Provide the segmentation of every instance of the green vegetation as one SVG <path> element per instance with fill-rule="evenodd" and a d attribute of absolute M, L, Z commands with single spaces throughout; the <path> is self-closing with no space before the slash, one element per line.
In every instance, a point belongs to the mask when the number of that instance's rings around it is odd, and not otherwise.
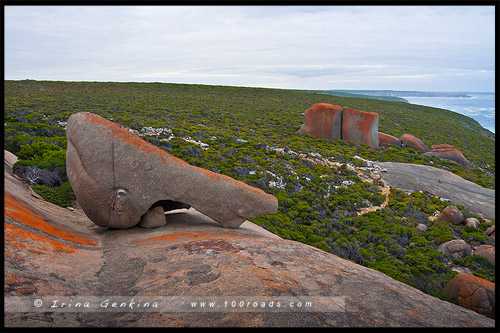
<path fill-rule="evenodd" d="M 75 199 L 71 186 L 67 180 L 61 186 L 55 187 L 51 187 L 44 185 L 33 185 L 32 187 L 35 192 L 42 196 L 45 200 L 56 204 L 62 207 L 68 207 L 72 205 L 72 203 Z"/>
<path fill-rule="evenodd" d="M 406 103 L 319 94 L 305 91 L 178 84 L 146 83 L 44 82 L 46 81 L 5 81 L 5 148 L 19 156 L 18 166 L 35 166 L 46 170 L 64 169 L 66 143 L 64 123 L 72 113 L 84 111 L 93 112 L 137 131 L 148 126 L 170 128 L 176 137 L 166 141 L 165 137 L 145 136 L 148 141 L 191 163 L 238 179 L 275 195 L 279 201 L 279 212 L 257 218 L 254 222 L 283 237 L 306 243 L 383 272 L 392 277 L 439 297 L 442 287 L 455 274 L 445 262 L 437 248 L 442 242 L 459 237 L 474 244 L 489 243 L 484 234 L 485 224 L 475 231 L 438 222 L 430 223 L 427 217 L 449 204 L 429 194 L 392 191 L 388 207 L 359 217 L 356 212 L 363 207 L 380 205 L 384 200 L 377 186 L 361 181 L 353 171 L 345 166 L 337 170 L 276 152 L 273 147 L 286 148 L 295 152 L 320 154 L 323 158 L 356 165 L 355 154 L 370 160 L 407 162 L 432 165 L 447 169 L 480 185 L 495 188 L 495 137 L 472 119 L 449 111 Z M 397 136 L 408 132 L 420 137 L 427 145 L 446 143 L 455 145 L 475 164 L 474 169 L 466 169 L 454 163 L 426 157 L 410 148 L 373 149 L 297 135 L 296 131 L 302 123 L 304 110 L 316 102 L 327 102 L 380 113 L 380 131 Z M 69 206 L 74 197 L 68 182 L 63 178 L 62 186 L 34 185 L 34 190 L 48 200 L 64 207 Z M 468 258 L 462 264 L 479 275 L 494 281 L 494 271 L 478 258 Z M 181 138 L 187 137 L 209 144 L 206 150 Z M 428 231 L 419 233 L 416 228 L 417 223 L 428 224 Z"/>

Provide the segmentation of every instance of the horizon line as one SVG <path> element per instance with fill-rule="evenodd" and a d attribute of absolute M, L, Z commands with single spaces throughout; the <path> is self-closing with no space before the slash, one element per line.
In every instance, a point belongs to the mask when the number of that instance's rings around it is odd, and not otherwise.
<path fill-rule="evenodd" d="M 77 82 L 100 83 L 146 83 L 175 84 L 215 86 L 232 87 L 249 88 L 270 89 L 287 90 L 310 91 L 385 91 L 408 92 L 423 92 L 446 93 L 476 93 L 495 94 L 495 91 L 460 91 L 424 90 L 412 90 L 404 89 L 406 90 L 388 89 L 373 89 L 369 88 L 343 89 L 334 88 L 324 89 L 290 88 L 270 87 L 263 86 L 241 85 L 213 84 L 190 82 L 191 83 L 182 82 L 149 81 L 126 81 L 120 80 L 116 81 L 100 80 L 70 80 L 48 79 L 35 79 L 27 78 L 25 79 L 4 79 L 4 81 L 36 81 L 59 82 Z"/>

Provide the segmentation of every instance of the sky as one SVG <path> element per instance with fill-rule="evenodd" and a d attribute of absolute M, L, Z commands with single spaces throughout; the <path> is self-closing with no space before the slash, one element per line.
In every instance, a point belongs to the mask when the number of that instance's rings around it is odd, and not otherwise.
<path fill-rule="evenodd" d="M 175 6 L 5 6 L 5 79 L 25 79 L 83 81 L 168 82 L 301 89 L 375 89 L 441 91 L 494 91 L 495 25 L 494 6 L 417 6 L 372 7 L 362 6 L 235 6 L 227 7 L 205 6 L 191 7 Z"/>

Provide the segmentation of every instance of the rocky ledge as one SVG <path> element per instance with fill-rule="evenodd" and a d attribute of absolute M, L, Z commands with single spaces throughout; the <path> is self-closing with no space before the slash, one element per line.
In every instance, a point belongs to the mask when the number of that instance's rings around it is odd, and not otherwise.
<path fill-rule="evenodd" d="M 262 296 L 270 299 L 281 296 L 345 296 L 345 308 L 334 312 L 166 312 L 104 312 L 85 313 L 63 312 L 10 312 L 6 307 L 5 326 L 490 326 L 494 326 L 494 320 L 462 307 L 437 299 L 409 286 L 394 280 L 381 273 L 301 243 L 281 239 L 245 221 L 239 229 L 227 229 L 205 216 L 190 209 L 167 214 L 167 223 L 163 228 L 149 229 L 138 228 L 107 230 L 91 222 L 80 209 L 70 210 L 53 205 L 33 196 L 31 190 L 5 168 L 5 296 L 31 296 L 57 295 L 66 296 L 76 295 L 163 296 L 226 296 L 229 300 L 239 296 Z"/>

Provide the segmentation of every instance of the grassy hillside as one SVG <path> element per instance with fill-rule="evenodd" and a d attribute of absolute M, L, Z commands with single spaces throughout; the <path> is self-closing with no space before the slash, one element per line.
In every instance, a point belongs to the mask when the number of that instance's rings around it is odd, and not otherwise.
<path fill-rule="evenodd" d="M 389 207 L 377 212 L 356 216 L 357 209 L 379 204 L 384 200 L 376 186 L 363 182 L 348 168 L 334 169 L 319 165 L 312 165 L 289 154 L 279 154 L 275 148 L 284 148 L 288 151 L 317 154 L 339 162 L 359 163 L 355 155 L 369 159 L 431 164 L 448 169 L 481 185 L 494 188 L 495 156 L 494 136 L 470 118 L 448 111 L 405 103 L 332 96 L 303 91 L 219 86 L 150 83 L 47 82 L 46 81 L 5 81 L 5 147 L 20 157 L 18 165 L 33 166 L 53 170 L 64 170 L 66 141 L 63 122 L 73 113 L 83 111 L 93 112 L 133 129 L 140 130 L 145 127 L 169 128 L 176 137 L 169 140 L 164 136 L 145 136 L 147 140 L 193 164 L 237 178 L 277 196 L 279 200 L 279 212 L 259 218 L 253 221 L 282 236 L 309 244 L 376 269 L 439 297 L 441 289 L 454 273 L 437 250 L 439 243 L 457 236 L 476 244 L 488 243 L 483 230 L 474 231 L 458 226 L 433 224 L 425 235 L 416 231 L 416 224 L 427 221 L 427 216 L 447 205 L 436 197 L 419 193 L 409 194 L 392 191 Z M 380 131 L 397 136 L 409 132 L 419 137 L 427 144 L 448 143 L 457 146 L 476 167 L 470 171 L 453 163 L 426 157 L 409 148 L 391 148 L 377 150 L 297 135 L 296 131 L 302 123 L 304 110 L 315 102 L 328 102 L 380 113 Z M 64 206 L 71 203 L 72 193 L 63 173 L 63 185 L 56 187 L 36 185 L 34 189 L 47 199 Z M 473 260 L 467 264 L 479 275 L 494 280 L 494 268 L 483 262 Z M 208 144 L 206 151 L 182 138 L 188 138 Z"/>

